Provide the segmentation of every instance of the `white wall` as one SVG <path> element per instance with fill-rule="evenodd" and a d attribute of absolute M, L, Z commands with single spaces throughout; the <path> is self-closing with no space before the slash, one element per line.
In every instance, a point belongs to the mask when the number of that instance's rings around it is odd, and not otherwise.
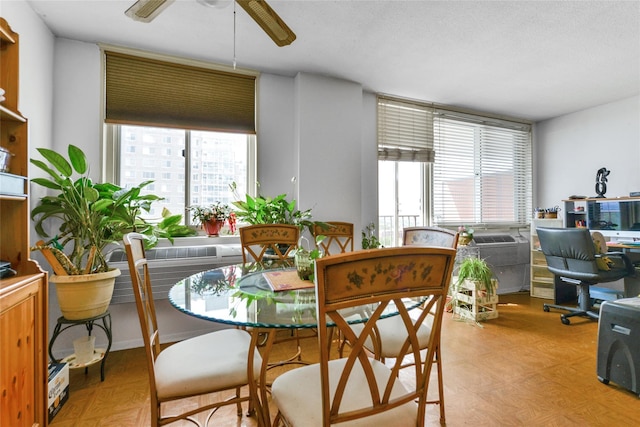
<path fill-rule="evenodd" d="M 258 132 L 258 177 L 264 194 L 273 195 L 282 193 L 295 194 L 302 208 L 312 207 L 318 218 L 350 221 L 356 223 L 356 247 L 360 246 L 359 232 L 364 224 L 377 219 L 377 184 L 375 95 L 363 92 L 360 84 L 304 73 L 293 78 L 264 74 L 259 79 Z M 55 39 L 39 18 L 24 1 L 2 1 L 0 13 L 20 35 L 21 46 L 20 103 L 22 113 L 29 118 L 31 153 L 36 156 L 35 147 L 54 147 L 59 149 L 73 143 L 87 152 L 92 165 L 99 165 L 101 136 L 100 51 L 97 45 L 63 39 Z M 640 100 L 638 96 L 543 122 L 536 126 L 535 156 L 536 162 L 534 204 L 552 207 L 571 194 L 594 195 L 595 173 L 601 166 L 610 169 L 607 196 L 619 196 L 640 190 L 640 173 L 637 166 L 640 160 Z M 175 339 L 213 329 L 215 325 L 182 315 L 165 301 L 158 304 L 159 317 L 165 338 Z M 112 305 L 115 349 L 141 345 L 134 304 Z M 55 324 L 59 311 L 52 288 L 50 310 L 50 331 Z M 38 198 L 40 189 L 31 187 L 32 196 Z M 60 347 L 71 349 L 71 337 Z M 293 187 L 289 179 L 297 177 L 297 187 Z M 99 178 L 99 171 L 94 170 L 92 175 Z"/>
<path fill-rule="evenodd" d="M 263 193 L 269 195 L 285 193 L 297 198 L 301 209 L 312 208 L 316 219 L 350 221 L 356 224 L 356 246 L 359 246 L 359 232 L 362 215 L 362 193 L 375 193 L 375 139 L 370 139 L 365 147 L 362 143 L 362 135 L 375 133 L 375 117 L 363 118 L 364 95 L 360 84 L 303 73 L 294 78 L 263 74 L 258 83 L 258 179 Z M 49 102 L 48 117 L 36 120 L 40 124 L 50 123 L 50 128 L 46 129 L 47 145 L 62 151 L 69 144 L 77 145 L 87 153 L 94 179 L 100 179 L 102 122 L 101 68 L 100 49 L 94 44 L 65 39 L 55 39 L 49 35 L 47 42 L 50 64 L 45 67 Z M 180 314 L 165 301 L 158 304 L 158 315 L 165 339 L 179 339 L 214 329 L 220 326 Z M 110 306 L 113 320 L 114 350 L 142 345 L 134 303 Z M 71 342 L 78 334 L 69 332 L 55 344 L 61 354 L 72 348 Z M 53 288 L 50 294 L 50 331 L 60 314 Z M 374 167 L 362 168 L 362 154 L 374 162 Z M 26 14 L 35 18 L 35 24 L 41 21 L 27 6 Z M 375 96 L 367 94 L 371 114 L 371 101 Z M 297 179 L 295 186 L 290 182 L 294 175 Z M 371 212 L 366 212 L 366 220 L 371 220 Z M 33 78 L 24 74 L 24 80 Z M 29 105 L 38 104 L 31 99 Z"/>
<path fill-rule="evenodd" d="M 314 218 L 325 221 L 344 221 L 354 223 L 355 230 L 360 230 L 360 212 L 361 186 L 360 176 L 361 164 L 360 141 L 362 133 L 362 88 L 359 84 L 306 73 L 301 73 L 296 76 L 296 126 L 298 194 L 300 209 L 313 209 Z"/>
<path fill-rule="evenodd" d="M 535 136 L 536 157 L 534 202 L 535 206 L 546 207 L 561 205 L 561 201 L 572 195 L 596 196 L 595 186 L 597 169 L 605 167 L 612 172 L 608 177 L 606 197 L 615 197 L 628 196 L 631 191 L 640 191 L 640 96 L 636 96 L 541 122 L 536 125 Z"/>

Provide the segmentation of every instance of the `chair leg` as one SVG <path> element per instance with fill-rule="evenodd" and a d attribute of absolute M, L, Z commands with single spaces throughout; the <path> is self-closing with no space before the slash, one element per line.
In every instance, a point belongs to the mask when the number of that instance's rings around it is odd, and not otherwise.
<path fill-rule="evenodd" d="M 578 316 L 587 317 L 595 320 L 599 320 L 599 313 L 592 311 L 593 307 L 591 306 L 590 297 L 589 285 L 585 284 L 580 286 L 580 303 L 578 307 L 570 307 L 552 304 L 543 304 L 543 309 L 545 312 L 549 312 L 551 308 L 568 311 L 568 313 L 561 315 L 561 322 L 566 325 L 570 324 L 570 317 Z"/>
<path fill-rule="evenodd" d="M 438 346 L 435 351 L 435 359 L 431 362 L 436 365 L 436 370 L 438 385 L 438 400 L 426 401 L 425 404 L 438 404 L 440 412 L 440 422 L 442 426 L 446 424 L 445 416 L 444 397 L 443 381 L 442 368 L 441 360 L 440 347 Z"/>

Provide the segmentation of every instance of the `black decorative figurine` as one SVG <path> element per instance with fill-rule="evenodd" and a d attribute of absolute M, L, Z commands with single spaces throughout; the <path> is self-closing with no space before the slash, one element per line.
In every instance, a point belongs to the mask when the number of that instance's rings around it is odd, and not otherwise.
<path fill-rule="evenodd" d="M 596 180 L 595 190 L 598 195 L 597 198 L 605 198 L 604 193 L 605 194 L 607 189 L 606 187 L 607 177 L 610 173 L 610 171 L 603 167 L 597 171 Z"/>

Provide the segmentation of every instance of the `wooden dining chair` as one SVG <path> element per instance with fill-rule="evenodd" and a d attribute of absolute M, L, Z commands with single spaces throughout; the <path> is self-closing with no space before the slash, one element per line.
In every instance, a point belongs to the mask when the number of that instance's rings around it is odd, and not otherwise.
<path fill-rule="evenodd" d="M 459 233 L 448 229 L 436 227 L 419 226 L 421 227 L 408 227 L 403 229 L 403 245 L 417 245 L 430 246 L 451 247 L 456 248 L 458 243 Z"/>
<path fill-rule="evenodd" d="M 249 262 L 260 262 L 264 259 L 270 257 L 274 259 L 283 260 L 289 258 L 293 250 L 297 248 L 300 234 L 300 230 L 297 225 L 285 224 L 257 224 L 239 228 L 239 232 L 242 250 L 243 263 L 247 263 L 250 255 Z"/>
<path fill-rule="evenodd" d="M 325 239 L 319 243 L 319 247 L 326 256 L 338 253 L 342 253 L 349 252 L 354 250 L 354 227 L 353 223 L 341 222 L 334 221 L 321 224 L 315 224 L 313 229 L 314 239 L 321 235 L 326 237 Z"/>
<path fill-rule="evenodd" d="M 144 236 L 136 233 L 129 233 L 123 237 L 125 246 L 136 304 L 146 353 L 150 387 L 151 421 L 153 427 L 161 426 L 180 420 L 185 419 L 199 425 L 193 416 L 205 411 L 209 411 L 204 424 L 206 426 L 216 410 L 225 405 L 236 404 L 238 416 L 242 415 L 241 403 L 248 400 L 251 413 L 255 400 L 251 393 L 241 394 L 241 387 L 248 385 L 248 361 L 251 338 L 249 332 L 238 329 L 225 329 L 181 341 L 162 349 L 148 265 L 144 248 Z M 167 411 L 163 404 L 191 397 L 227 391 L 234 391 L 229 399 L 210 398 L 214 403 L 202 403 L 195 407 L 187 401 L 177 407 L 184 409 L 175 415 L 162 415 Z M 254 372 L 259 373 L 262 360 L 257 350 L 253 360 Z"/>
<path fill-rule="evenodd" d="M 374 335 L 365 342 L 365 346 L 372 351 L 381 362 L 385 363 L 387 359 L 397 358 L 405 338 L 402 326 L 402 321 L 397 316 L 381 319 L 378 323 Z M 434 227 L 410 227 L 403 230 L 403 242 L 405 246 L 410 245 L 437 247 L 446 247 L 456 249 L 459 236 L 457 232 L 442 228 Z M 436 366 L 436 373 L 438 384 L 438 400 L 428 400 L 424 403 L 439 405 L 441 423 L 446 422 L 444 400 L 444 390 L 443 383 L 439 331 L 435 341 L 433 362 Z M 429 324 L 432 320 L 432 316 L 428 315 L 425 323 L 419 325 L 417 332 L 419 350 L 424 350 L 428 348 L 430 338 L 432 334 L 432 328 Z M 358 334 L 361 330 L 362 326 L 357 324 L 352 327 Z M 402 365 L 402 368 L 413 366 L 413 361 Z"/>
<path fill-rule="evenodd" d="M 285 420 L 287 425 L 308 427 L 333 425 L 349 420 L 358 420 L 358 426 L 423 426 L 425 421 L 425 403 L 429 384 L 428 380 L 439 334 L 456 251 L 450 248 L 405 246 L 340 254 L 316 260 L 317 318 L 328 320 L 318 322 L 320 362 L 283 373 L 275 379 L 272 385 L 272 398 L 278 409 L 276 426 Z M 374 333 L 383 311 L 391 304 L 395 306 L 406 338 L 400 348 L 395 364 L 388 366 L 371 356 L 364 344 L 367 337 Z M 338 328 L 350 343 L 350 352 L 340 359 L 330 359 L 328 344 L 331 327 Z M 420 358 L 417 331 L 427 315 L 433 312 L 433 323 L 425 362 Z M 370 307 L 370 316 L 364 321 L 362 333 L 356 334 L 348 322 L 354 320 L 345 317 L 344 312 L 365 305 Z M 410 381 L 401 381 L 399 375 L 402 358 L 411 355 L 416 359 Z M 407 298 L 426 298 L 427 306 L 425 310 L 417 309 L 416 316 L 411 316 L 404 302 Z"/>

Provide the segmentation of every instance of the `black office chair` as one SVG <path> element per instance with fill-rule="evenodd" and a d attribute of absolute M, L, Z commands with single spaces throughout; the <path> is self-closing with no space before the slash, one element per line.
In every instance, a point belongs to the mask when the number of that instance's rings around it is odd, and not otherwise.
<path fill-rule="evenodd" d="M 578 307 L 569 307 L 560 305 L 556 295 L 556 304 L 544 304 L 543 309 L 547 312 L 552 308 L 565 310 L 570 313 L 561 315 L 561 322 L 566 325 L 570 324 L 569 317 L 582 316 L 597 320 L 600 314 L 592 307 L 589 287 L 599 283 L 611 282 L 635 274 L 633 265 L 627 256 L 620 252 L 609 252 L 597 255 L 592 237 L 588 229 L 584 228 L 538 228 L 537 232 L 541 249 L 545 256 L 548 268 L 556 277 L 556 292 L 558 287 L 565 283 L 577 286 L 580 294 Z M 613 261 L 613 265 L 607 270 L 599 269 L 597 258 L 607 257 Z"/>

